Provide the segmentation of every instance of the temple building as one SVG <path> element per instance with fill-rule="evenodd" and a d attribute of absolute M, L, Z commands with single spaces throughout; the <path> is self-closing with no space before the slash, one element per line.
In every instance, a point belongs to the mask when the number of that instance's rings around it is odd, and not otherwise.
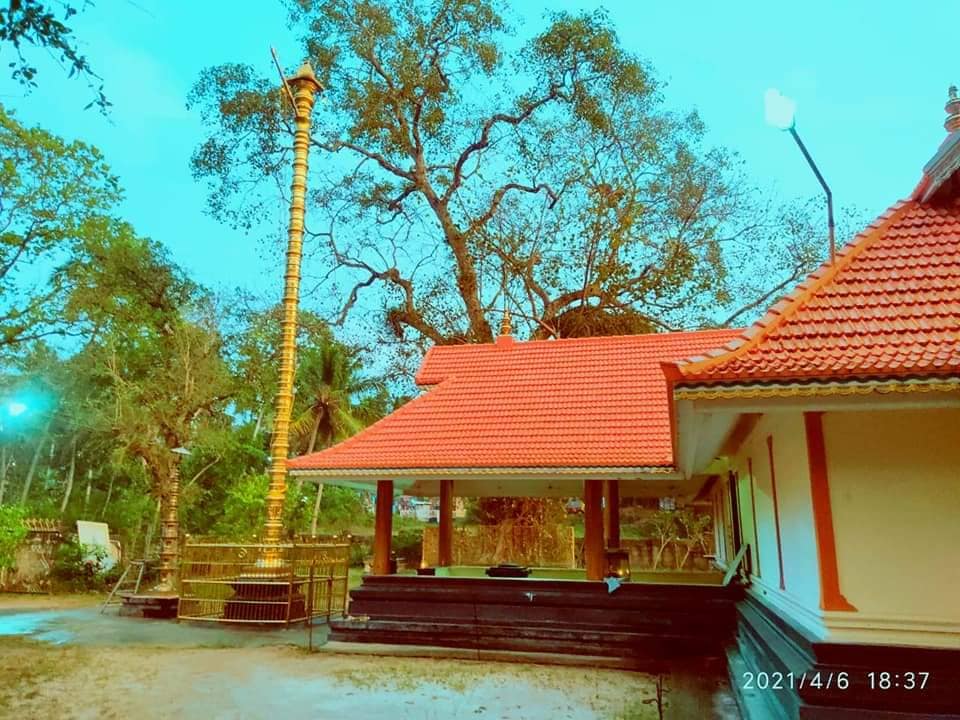
<path fill-rule="evenodd" d="M 479 594 L 490 593 L 491 617 L 538 619 L 521 597 L 543 591 L 568 614 L 549 617 L 609 634 L 608 647 L 654 653 L 709 650 L 680 628 L 694 628 L 725 646 L 733 686 L 747 718 L 960 718 L 960 338 L 960 101 L 950 89 L 946 140 L 924 168 L 920 183 L 746 330 L 724 330 L 518 343 L 506 331 L 494 343 L 431 348 L 416 379 L 426 392 L 381 421 L 334 448 L 290 461 L 297 476 L 377 490 L 378 504 L 375 573 L 389 573 L 390 509 L 394 493 L 440 497 L 440 565 L 449 565 L 450 504 L 452 496 L 582 496 L 585 506 L 585 580 L 560 583 L 528 579 L 507 599 L 493 597 L 496 585 L 445 584 L 445 592 L 471 594 L 476 619 Z M 630 582 L 610 595 L 599 581 L 608 571 L 605 549 L 618 546 L 618 498 L 631 496 L 706 500 L 713 511 L 717 565 L 741 573 L 741 580 L 715 587 Z M 400 584 L 372 590 L 363 608 L 383 608 Z M 465 578 L 411 578 L 431 588 Z M 558 649 L 584 641 L 556 629 Z M 617 633 L 601 622 L 617 612 Z M 655 628 L 642 620 L 663 612 Z"/>

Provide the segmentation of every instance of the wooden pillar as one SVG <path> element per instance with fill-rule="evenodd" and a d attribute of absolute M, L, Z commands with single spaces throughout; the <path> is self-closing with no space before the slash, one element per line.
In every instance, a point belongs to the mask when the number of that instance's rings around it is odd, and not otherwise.
<path fill-rule="evenodd" d="M 584 541 L 584 557 L 587 580 L 602 580 L 605 573 L 605 556 L 603 532 L 603 510 L 602 506 L 603 480 L 585 480 L 584 485 L 584 524 L 585 528 Z"/>
<path fill-rule="evenodd" d="M 616 549 L 620 547 L 620 503 L 619 480 L 604 480 L 605 502 L 606 547 L 609 549 Z"/>
<path fill-rule="evenodd" d="M 449 567 L 452 563 L 453 525 L 453 480 L 440 480 L 440 487 L 438 550 L 438 560 L 437 565 L 441 567 Z"/>
<path fill-rule="evenodd" d="M 390 565 L 392 533 L 393 481 L 378 481 L 376 495 L 373 575 L 385 575 L 390 574 Z"/>
<path fill-rule="evenodd" d="M 839 575 L 827 469 L 826 450 L 822 422 L 822 412 L 804 412 L 814 529 L 816 540 L 820 581 L 820 608 L 827 611 L 856 611 L 855 607 L 844 597 L 840 590 Z"/>

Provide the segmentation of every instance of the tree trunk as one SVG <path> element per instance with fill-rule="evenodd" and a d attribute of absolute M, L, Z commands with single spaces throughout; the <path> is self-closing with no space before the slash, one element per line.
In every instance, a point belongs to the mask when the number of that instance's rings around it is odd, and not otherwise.
<path fill-rule="evenodd" d="M 108 486 L 108 490 L 105 501 L 100 514 L 101 520 L 104 516 L 112 496 L 112 490 L 114 485 L 115 475 L 111 473 L 109 482 Z"/>
<path fill-rule="evenodd" d="M 91 495 L 92 485 L 92 468 L 88 469 L 87 476 L 87 482 L 84 502 L 83 509 L 84 514 L 86 513 L 89 503 Z"/>
<path fill-rule="evenodd" d="M 323 411 L 316 413 L 311 433 L 311 437 L 305 454 L 310 454 L 314 452 L 321 422 Z M 322 483 L 319 487 L 318 496 L 313 518 L 311 534 L 315 535 L 316 520 L 319 509 L 320 495 L 322 495 Z M 303 479 L 299 478 L 296 485 L 295 495 L 298 499 L 302 491 Z"/>
<path fill-rule="evenodd" d="M 20 499 L 20 504 L 25 506 L 31 486 L 43 447 L 46 442 L 47 436 L 51 421 L 48 421 L 34 452 L 26 477 Z"/>
<path fill-rule="evenodd" d="M 7 449 L 4 445 L 0 450 L 0 505 L 2 505 L 5 493 L 7 481 L 8 462 L 7 457 Z"/>
<path fill-rule="evenodd" d="M 264 408 L 262 405 L 258 414 L 253 433 L 251 440 L 255 441 L 259 434 L 262 428 L 262 422 L 264 414 Z"/>
<path fill-rule="evenodd" d="M 159 520 L 162 499 L 158 497 L 156 504 L 155 511 L 151 522 L 148 527 L 144 542 L 144 547 L 143 558 L 145 559 L 149 557 L 154 534 Z"/>
<path fill-rule="evenodd" d="M 318 483 L 317 487 L 317 491 L 311 525 L 311 536 L 316 536 L 317 532 L 318 518 L 324 486 L 322 483 Z"/>
<path fill-rule="evenodd" d="M 74 435 L 71 445 L 71 454 L 66 486 L 60 509 L 61 516 L 64 514 L 69 502 L 74 482 L 76 462 L 77 439 Z"/>
<path fill-rule="evenodd" d="M 320 409 L 315 416 L 309 444 L 306 453 L 309 454 L 313 453 L 315 449 L 320 427 L 325 411 L 326 410 Z"/>

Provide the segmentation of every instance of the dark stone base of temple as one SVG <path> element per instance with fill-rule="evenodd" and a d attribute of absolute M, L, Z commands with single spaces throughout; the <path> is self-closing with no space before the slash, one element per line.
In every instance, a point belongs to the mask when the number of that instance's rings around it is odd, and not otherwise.
<path fill-rule="evenodd" d="M 332 621 L 330 640 L 439 646 L 475 649 L 529 651 L 632 658 L 648 664 L 651 669 L 678 658 L 723 657 L 724 647 L 732 641 L 736 621 L 735 604 L 743 595 L 740 587 L 624 583 L 611 594 L 604 582 L 397 576 L 366 576 L 361 587 L 351 592 L 350 619 Z"/>
<path fill-rule="evenodd" d="M 234 595 L 224 603 L 223 620 L 267 623 L 290 622 L 301 622 L 307 617 L 306 598 L 297 586 L 291 591 L 289 584 L 281 584 L 264 582 L 260 583 L 245 580 L 234 585 Z"/>
<path fill-rule="evenodd" d="M 153 619 L 169 619 L 176 618 L 179 598 L 177 594 L 157 594 L 146 592 L 136 594 L 130 593 L 121 595 L 122 603 L 118 614 L 125 616 L 143 617 Z"/>
<path fill-rule="evenodd" d="M 960 720 L 960 650 L 884 645 L 847 644 L 819 642 L 754 599 L 748 598 L 738 604 L 736 644 L 728 652 L 730 680 L 746 720 Z M 870 673 L 874 673 L 872 688 Z"/>

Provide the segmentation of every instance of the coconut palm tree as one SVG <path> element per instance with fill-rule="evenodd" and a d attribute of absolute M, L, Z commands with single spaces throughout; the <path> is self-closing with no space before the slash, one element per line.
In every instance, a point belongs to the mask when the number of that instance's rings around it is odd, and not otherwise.
<path fill-rule="evenodd" d="M 354 434 L 383 415 L 385 408 L 386 390 L 382 379 L 360 376 L 361 364 L 352 349 L 338 342 L 332 340 L 311 348 L 307 348 L 301 355 L 297 376 L 296 416 L 291 425 L 291 437 L 302 452 L 308 453 L 327 447 Z M 323 488 L 323 484 L 318 484 L 310 533 L 315 535 Z"/>

